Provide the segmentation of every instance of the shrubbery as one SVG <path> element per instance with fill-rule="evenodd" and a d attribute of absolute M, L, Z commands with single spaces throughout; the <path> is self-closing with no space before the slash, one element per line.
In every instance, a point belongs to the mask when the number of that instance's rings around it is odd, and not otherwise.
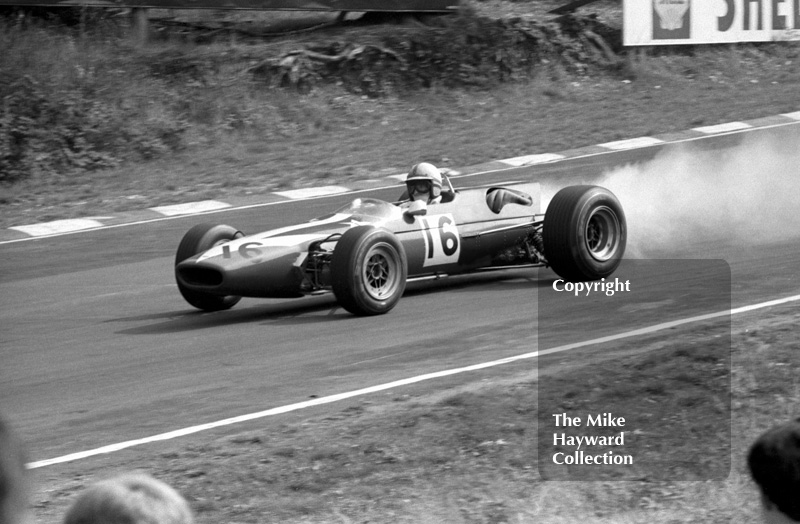
<path fill-rule="evenodd" d="M 85 171 L 113 166 L 125 160 L 151 158 L 182 146 L 181 136 L 186 127 L 181 120 L 173 115 L 157 119 L 142 114 L 138 103 L 125 103 L 125 93 L 118 90 L 119 80 L 111 78 L 107 69 L 120 66 L 114 60 L 103 60 L 117 51 L 111 45 L 104 56 L 86 59 L 85 49 L 93 44 L 88 40 L 79 44 L 69 30 L 52 22 L 34 22 L 31 27 L 19 27 L 18 22 L 0 20 L 0 46 L 5 50 L 0 56 L 0 183 L 13 182 L 30 176 L 59 174 L 66 175 L 76 171 Z"/>
<path fill-rule="evenodd" d="M 100 99 L 88 96 L 79 89 L 59 90 L 40 85 L 28 77 L 22 77 L 8 85 L 0 86 L 0 182 L 9 182 L 34 174 L 68 173 L 75 170 L 85 171 L 113 166 L 126 159 L 152 158 L 161 154 L 181 147 L 181 135 L 186 127 L 179 121 L 143 121 L 140 115 L 119 109 Z"/>
<path fill-rule="evenodd" d="M 589 67 L 614 68 L 620 63 L 615 53 L 621 48 L 618 32 L 603 26 L 591 18 L 563 17 L 554 21 L 544 22 L 524 18 L 492 19 L 477 16 L 466 11 L 445 21 L 438 27 L 393 27 L 391 31 L 362 34 L 360 41 L 340 40 L 318 44 L 311 44 L 265 60 L 251 70 L 259 77 L 267 79 L 274 85 L 291 85 L 305 91 L 317 83 L 336 82 L 355 92 L 375 96 L 393 92 L 438 86 L 451 87 L 491 87 L 499 83 L 527 78 L 549 68 L 545 64 L 558 65 L 570 73 L 583 74 Z"/>
<path fill-rule="evenodd" d="M 432 86 L 483 88 L 528 77 L 553 64 L 578 75 L 590 67 L 615 67 L 615 36 L 591 19 L 565 18 L 550 23 L 518 18 L 497 20 L 480 17 L 466 10 L 431 28 L 419 25 L 354 27 L 333 36 L 320 33 L 314 37 L 319 44 L 283 40 L 280 46 L 250 47 L 244 50 L 223 46 L 206 47 L 156 44 L 142 50 L 127 46 L 119 35 L 100 34 L 84 27 L 79 32 L 52 22 L 22 28 L 16 20 L 0 21 L 0 124 L 0 182 L 12 182 L 33 175 L 63 174 L 108 167 L 128 160 L 152 158 L 184 147 L 184 132 L 193 127 L 199 136 L 231 131 L 231 108 L 243 114 L 254 108 L 235 106 L 255 93 L 263 99 L 263 85 L 308 90 L 323 84 L 334 84 L 355 93 L 379 97 Z M 216 93 L 225 93 L 225 99 L 216 99 Z M 254 53 L 267 53 L 254 61 Z"/>
<path fill-rule="evenodd" d="M 62 92 L 55 96 L 45 92 L 40 86 L 28 77 L 22 77 L 1 91 L 3 101 L 0 114 L 0 181 L 11 181 L 36 172 L 57 172 L 75 168 L 83 170 L 113 165 L 116 160 L 104 134 L 104 112 L 100 103 L 85 99 L 75 92 Z"/>

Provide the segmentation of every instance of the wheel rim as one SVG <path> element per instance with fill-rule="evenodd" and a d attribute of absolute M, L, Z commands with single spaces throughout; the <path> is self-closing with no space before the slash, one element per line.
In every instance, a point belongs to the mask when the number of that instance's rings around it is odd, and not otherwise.
<path fill-rule="evenodd" d="M 585 243 L 589 253 L 595 260 L 602 261 L 606 261 L 610 259 L 617 253 L 621 237 L 620 224 L 616 213 L 610 208 L 606 206 L 602 206 L 595 209 L 590 216 L 587 222 L 585 233 Z"/>
<path fill-rule="evenodd" d="M 390 244 L 380 243 L 372 247 L 367 253 L 364 260 L 364 266 L 362 274 L 362 281 L 367 294 L 374 299 L 383 300 L 392 296 L 397 290 L 400 284 L 399 277 L 399 264 L 396 250 Z"/>

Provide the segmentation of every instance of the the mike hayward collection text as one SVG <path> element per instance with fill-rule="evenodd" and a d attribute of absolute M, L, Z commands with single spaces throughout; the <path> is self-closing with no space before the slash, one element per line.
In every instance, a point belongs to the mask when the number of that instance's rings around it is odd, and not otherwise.
<path fill-rule="evenodd" d="M 628 465 L 633 464 L 633 457 L 627 454 L 615 453 L 609 450 L 602 453 L 593 453 L 581 448 L 599 446 L 605 447 L 612 446 L 624 446 L 625 431 L 623 430 L 613 435 L 573 435 L 562 432 L 554 432 L 553 437 L 553 446 L 574 447 L 574 451 L 568 452 L 559 451 L 553 454 L 552 459 L 553 463 L 561 465 Z M 571 417 L 567 413 L 553 414 L 556 427 L 606 427 L 621 428 L 625 426 L 625 418 L 617 417 L 611 413 L 589 414 L 585 422 L 579 416 Z"/>

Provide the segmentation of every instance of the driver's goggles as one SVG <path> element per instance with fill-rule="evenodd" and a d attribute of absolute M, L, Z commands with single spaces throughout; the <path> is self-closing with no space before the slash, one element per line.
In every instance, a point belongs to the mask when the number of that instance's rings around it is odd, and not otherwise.
<path fill-rule="evenodd" d="M 410 191 L 419 192 L 429 192 L 431 187 L 431 183 L 427 181 L 416 181 L 414 182 L 409 182 L 408 185 Z"/>

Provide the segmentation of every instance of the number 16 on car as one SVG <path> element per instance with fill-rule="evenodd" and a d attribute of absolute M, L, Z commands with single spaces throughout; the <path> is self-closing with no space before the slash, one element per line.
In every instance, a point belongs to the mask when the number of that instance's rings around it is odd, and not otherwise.
<path fill-rule="evenodd" d="M 460 254 L 460 240 L 456 223 L 451 214 L 444 214 L 440 215 L 431 215 L 420 218 L 425 246 L 425 254 L 423 266 L 435 266 L 457 262 Z"/>

